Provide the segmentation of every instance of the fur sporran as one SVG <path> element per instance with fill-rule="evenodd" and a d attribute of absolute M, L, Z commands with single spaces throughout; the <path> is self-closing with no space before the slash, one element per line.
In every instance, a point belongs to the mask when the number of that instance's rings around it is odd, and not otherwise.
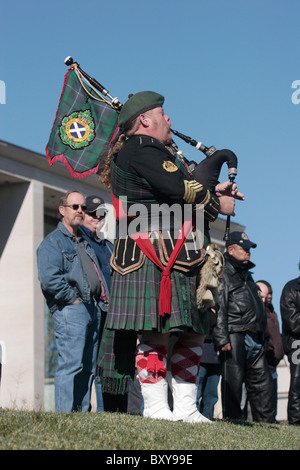
<path fill-rule="evenodd" d="M 219 303 L 220 295 L 222 288 L 222 279 L 224 260 L 222 253 L 217 248 L 215 244 L 209 244 L 206 249 L 207 258 L 201 270 L 200 270 L 198 286 L 196 292 L 196 297 L 197 305 L 200 310 L 204 310 L 215 307 Z"/>

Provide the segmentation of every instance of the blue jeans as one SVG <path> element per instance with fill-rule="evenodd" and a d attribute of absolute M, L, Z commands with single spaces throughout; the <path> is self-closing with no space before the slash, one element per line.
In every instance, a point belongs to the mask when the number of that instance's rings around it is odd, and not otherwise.
<path fill-rule="evenodd" d="M 96 366 L 99 338 L 99 329 L 101 314 L 99 307 L 94 303 L 84 303 L 82 302 L 64 307 L 62 310 L 56 310 L 53 314 L 53 318 L 58 356 L 58 365 L 55 377 L 55 407 L 56 411 L 68 412 L 75 411 L 89 411 L 91 407 L 90 402 L 91 390 Z"/>
<path fill-rule="evenodd" d="M 250 359 L 256 357 L 260 351 L 262 347 L 262 343 L 258 338 L 257 334 L 249 332 L 245 332 L 245 347 L 246 351 L 247 359 Z"/>
<path fill-rule="evenodd" d="M 220 364 L 200 364 L 199 372 L 196 383 L 198 384 L 197 397 L 197 406 L 199 411 L 207 418 L 212 419 L 214 414 L 214 407 L 218 400 L 218 385 L 220 377 L 221 372 L 221 368 Z"/>

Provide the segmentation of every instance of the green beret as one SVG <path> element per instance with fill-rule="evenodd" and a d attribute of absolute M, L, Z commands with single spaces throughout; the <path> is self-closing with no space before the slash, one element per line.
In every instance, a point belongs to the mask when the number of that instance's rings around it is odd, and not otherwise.
<path fill-rule="evenodd" d="M 161 95 L 151 91 L 144 91 L 129 95 L 128 98 L 129 98 L 122 107 L 118 119 L 119 128 L 123 128 L 132 121 L 139 115 L 151 109 L 158 107 L 162 107 L 165 98 Z"/>

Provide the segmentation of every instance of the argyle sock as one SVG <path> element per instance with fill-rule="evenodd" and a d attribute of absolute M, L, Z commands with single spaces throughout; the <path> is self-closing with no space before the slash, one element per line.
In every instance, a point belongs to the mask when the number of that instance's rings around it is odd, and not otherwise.
<path fill-rule="evenodd" d="M 174 346 L 172 352 L 170 361 L 171 377 L 171 386 L 173 397 L 173 420 L 182 420 L 191 423 L 210 423 L 212 422 L 200 414 L 196 404 L 197 394 L 197 388 L 196 381 L 199 369 L 202 352 L 202 348 L 199 344 L 195 343 L 184 342 L 179 340 Z"/>
<path fill-rule="evenodd" d="M 196 381 L 200 365 L 200 361 L 202 356 L 202 348 L 199 344 L 195 343 L 184 343 L 180 340 L 175 343 L 172 351 L 171 360 L 171 368 L 172 376 L 190 383 L 196 383 Z"/>
<path fill-rule="evenodd" d="M 141 383 L 155 383 L 162 379 L 166 377 L 167 350 L 165 346 L 152 344 L 152 345 L 144 343 L 138 346 L 136 356 L 136 365 L 139 378 Z"/>
<path fill-rule="evenodd" d="M 141 387 L 142 395 L 144 403 L 144 407 L 143 416 L 155 419 L 164 419 L 173 421 L 173 416 L 168 404 L 168 384 L 166 378 L 167 350 L 165 346 L 160 345 L 143 343 L 137 347 L 136 358 L 136 366 Z"/>

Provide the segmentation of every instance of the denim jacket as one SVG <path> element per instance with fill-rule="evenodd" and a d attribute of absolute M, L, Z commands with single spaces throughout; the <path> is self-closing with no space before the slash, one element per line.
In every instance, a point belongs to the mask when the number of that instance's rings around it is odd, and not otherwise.
<path fill-rule="evenodd" d="M 73 304 L 77 298 L 88 304 L 91 300 L 89 282 L 87 276 L 83 270 L 79 254 L 77 250 L 77 244 L 76 239 L 60 221 L 56 229 L 46 236 L 46 237 L 39 246 L 37 250 L 38 277 L 40 282 L 42 291 L 51 312 L 54 312 L 57 308 L 60 309 L 67 305 Z M 89 256 L 90 256 L 98 268 L 101 278 L 102 284 L 106 291 L 107 297 L 109 296 L 109 290 L 105 278 L 101 272 L 97 258 L 93 250 L 85 239 L 83 243 Z M 99 307 L 106 309 L 100 300 Z"/>

